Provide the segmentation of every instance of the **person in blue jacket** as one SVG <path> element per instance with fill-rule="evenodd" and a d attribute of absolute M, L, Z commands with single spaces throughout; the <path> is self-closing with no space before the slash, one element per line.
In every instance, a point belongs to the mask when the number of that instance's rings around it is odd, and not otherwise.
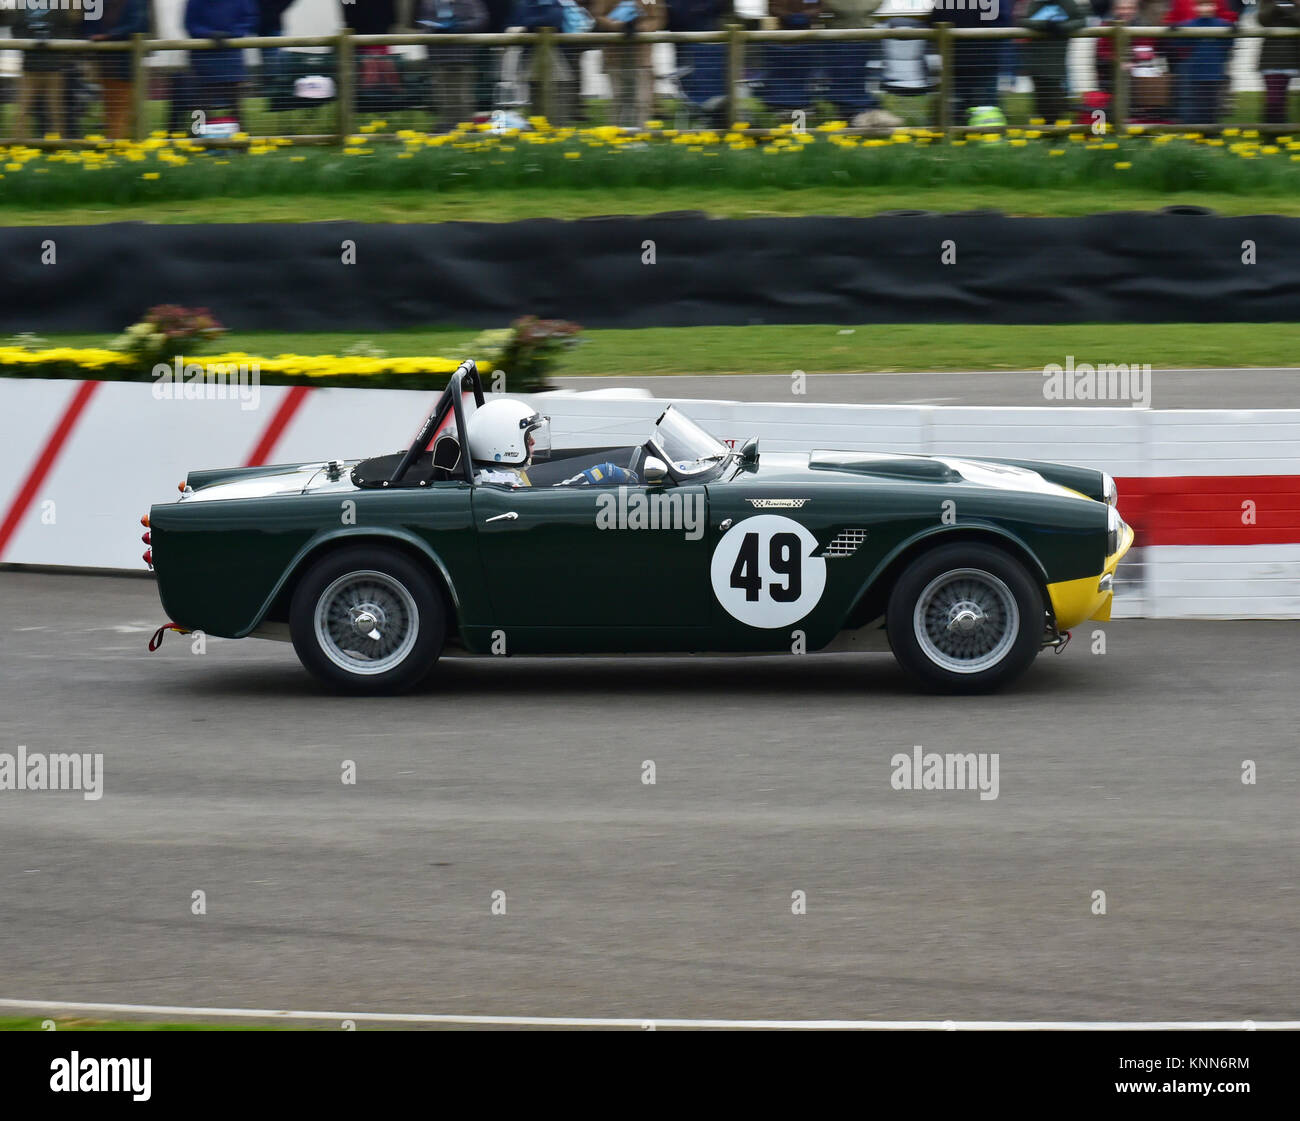
<path fill-rule="evenodd" d="M 190 65 L 195 100 L 209 121 L 223 110 L 238 118 L 239 86 L 247 78 L 242 50 L 215 48 L 190 52 Z M 185 11 L 185 29 L 191 38 L 223 40 L 256 35 L 260 17 L 256 0 L 187 0 Z"/>
<path fill-rule="evenodd" d="M 726 43 L 677 43 L 674 47 L 680 85 L 688 101 L 702 112 L 715 127 L 729 128 L 730 122 L 726 120 Z M 667 0 L 669 31 L 714 31 L 718 29 L 722 17 L 731 11 L 730 0 Z"/>
<path fill-rule="evenodd" d="M 1227 84 L 1228 58 L 1233 45 L 1231 39 L 1194 39 L 1175 48 L 1179 51 L 1176 92 L 1177 114 L 1180 124 L 1217 124 L 1224 89 Z M 1210 27 L 1229 28 L 1233 25 L 1218 14 L 1215 0 L 1197 0 L 1195 17 L 1175 24 L 1176 27 Z"/>

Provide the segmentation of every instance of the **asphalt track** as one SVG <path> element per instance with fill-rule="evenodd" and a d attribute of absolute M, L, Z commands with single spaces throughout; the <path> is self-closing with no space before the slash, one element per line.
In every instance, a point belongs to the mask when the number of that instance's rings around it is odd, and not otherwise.
<path fill-rule="evenodd" d="M 1295 1020 L 1300 1009 L 1295 622 L 1116 621 L 1106 625 L 1107 653 L 1096 655 L 1083 635 L 1061 656 L 1043 655 L 1020 685 L 999 696 L 966 700 L 917 696 L 884 654 L 761 659 L 446 660 L 435 683 L 412 697 L 344 700 L 319 693 L 282 643 L 211 641 L 202 656 L 176 635 L 150 656 L 144 643 L 163 615 L 148 580 L 0 571 L 0 751 L 103 752 L 106 778 L 101 801 L 70 793 L 0 791 L 0 998 L 429 1013 L 791 1019 Z M 890 758 L 919 744 L 930 751 L 998 752 L 1000 793 L 894 791 Z M 1242 760 L 1256 761 L 1258 784 L 1242 785 Z M 207 915 L 190 914 L 193 891 L 206 892 Z M 793 891 L 807 892 L 807 915 L 791 914 Z M 506 892 L 506 915 L 490 915 L 493 891 Z M 1107 915 L 1092 915 L 1092 892 L 1106 892 Z M 347 759 L 359 768 L 355 787 L 339 781 Z M 643 760 L 655 761 L 657 784 L 641 783 Z"/>
<path fill-rule="evenodd" d="M 790 375 L 748 375 L 742 374 L 556 378 L 559 387 L 578 390 L 617 387 L 646 389 L 657 397 L 809 403 L 972 405 L 990 407 L 1128 407 L 1127 401 L 1045 400 L 1042 370 L 1007 371 L 808 374 L 800 396 L 792 395 Z M 1149 407 L 1161 409 L 1271 409 L 1300 408 L 1300 368 L 1153 369 Z"/>

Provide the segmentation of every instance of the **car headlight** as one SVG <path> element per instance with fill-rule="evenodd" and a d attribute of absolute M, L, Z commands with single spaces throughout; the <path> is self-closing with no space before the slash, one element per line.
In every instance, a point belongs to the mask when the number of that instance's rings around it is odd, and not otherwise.
<path fill-rule="evenodd" d="M 1119 545 L 1120 529 L 1123 524 L 1117 509 L 1114 505 L 1109 505 L 1107 516 L 1107 534 L 1106 557 L 1113 556 L 1118 550 Z"/>
<path fill-rule="evenodd" d="M 1103 500 L 1108 506 L 1115 507 L 1117 504 L 1118 493 L 1115 479 L 1107 473 L 1102 472 L 1103 496 Z"/>

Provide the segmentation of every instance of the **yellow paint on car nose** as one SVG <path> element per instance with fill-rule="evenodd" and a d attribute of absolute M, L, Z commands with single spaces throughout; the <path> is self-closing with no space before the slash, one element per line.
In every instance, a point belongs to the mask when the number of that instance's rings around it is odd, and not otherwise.
<path fill-rule="evenodd" d="M 1118 550 L 1107 559 L 1102 573 L 1074 580 L 1051 583 L 1047 586 L 1058 630 L 1063 631 L 1071 629 L 1086 620 L 1106 621 L 1110 619 L 1113 600 L 1112 580 L 1119 562 L 1133 544 L 1134 532 L 1130 526 L 1122 524 Z"/>

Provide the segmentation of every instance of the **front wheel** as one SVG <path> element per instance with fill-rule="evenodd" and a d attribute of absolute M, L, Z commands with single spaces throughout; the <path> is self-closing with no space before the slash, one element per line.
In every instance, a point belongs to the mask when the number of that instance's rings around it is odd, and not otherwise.
<path fill-rule="evenodd" d="M 891 592 L 886 618 L 889 641 L 899 665 L 931 689 L 953 693 L 975 693 L 993 690 L 1025 672 L 1041 648 L 1044 614 L 1042 591 L 1021 563 L 1000 549 L 977 543 L 956 543 L 936 548 L 918 558 L 904 572 Z"/>
<path fill-rule="evenodd" d="M 326 685 L 342 691 L 368 693 L 396 693 L 412 688 L 429 672 L 442 651 L 446 627 L 446 610 L 441 593 L 428 573 L 402 553 L 382 548 L 352 546 L 321 558 L 308 569 L 295 590 L 290 609 L 290 630 L 294 648 L 305 668 Z"/>

